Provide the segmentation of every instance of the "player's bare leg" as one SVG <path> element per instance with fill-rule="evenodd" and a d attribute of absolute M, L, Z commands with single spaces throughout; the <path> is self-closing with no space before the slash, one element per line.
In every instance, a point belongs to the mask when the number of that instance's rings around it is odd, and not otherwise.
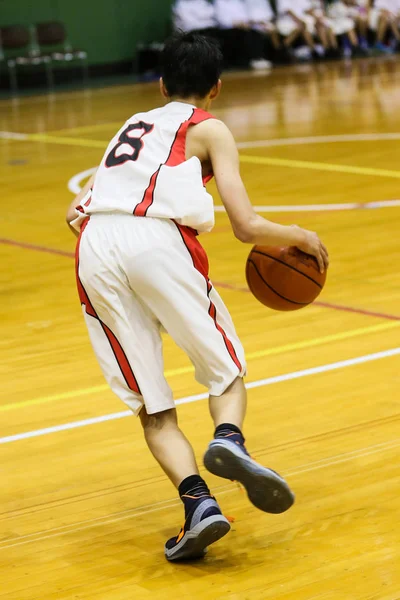
<path fill-rule="evenodd" d="M 238 377 L 234 381 L 220 397 L 212 396 L 209 397 L 209 405 L 210 413 L 216 427 L 224 423 L 231 423 L 235 425 L 240 429 L 243 427 L 243 422 L 245 417 L 247 406 L 247 392 L 242 378 Z"/>
<path fill-rule="evenodd" d="M 302 32 L 302 29 L 303 28 L 299 27 L 294 30 L 294 31 L 284 38 L 284 39 L 283 43 L 286 49 L 289 49 L 296 39 L 300 36 Z"/>
<path fill-rule="evenodd" d="M 356 19 L 356 23 L 360 37 L 361 37 L 366 40 L 368 35 L 368 21 L 367 17 L 361 16 Z"/>
<path fill-rule="evenodd" d="M 338 50 L 338 44 L 337 39 L 335 34 L 331 29 L 327 29 L 328 43 L 330 47 L 331 48 L 336 51 Z M 356 44 L 354 45 L 357 45 L 357 39 L 355 37 Z M 351 33 L 350 31 L 349 36 L 351 39 Z"/>
<path fill-rule="evenodd" d="M 140 417 L 143 428 L 146 441 L 149 448 L 154 457 L 176 488 L 178 488 L 183 479 L 194 474 L 199 474 L 193 450 L 188 440 L 178 426 L 176 410 L 174 409 L 163 411 L 152 415 L 148 415 L 144 407 L 140 413 Z"/>
<path fill-rule="evenodd" d="M 212 497 L 206 482 L 200 476 L 192 447 L 178 425 L 176 410 L 172 409 L 149 415 L 143 407 L 140 413 L 140 417 L 146 441 L 149 448 L 156 460 L 178 490 L 185 509 L 185 522 L 178 535 L 168 540 L 165 546 L 165 554 L 167 559 L 171 561 L 200 558 L 204 556 L 206 548 L 229 532 L 230 524 L 222 514 L 216 500 Z"/>
<path fill-rule="evenodd" d="M 396 40 L 396 42 L 399 42 L 400 40 L 400 33 L 399 28 L 398 21 L 391 19 L 389 22 L 389 28 Z"/>
<path fill-rule="evenodd" d="M 307 45 L 311 50 L 315 51 L 315 44 L 312 36 L 305 26 L 304 27 L 302 31 L 302 35 L 304 40 Z"/>
<path fill-rule="evenodd" d="M 272 29 L 273 30 L 269 31 L 269 36 L 274 49 L 277 50 L 278 50 L 281 48 L 281 44 L 279 35 L 277 31 L 278 30 Z"/>
<path fill-rule="evenodd" d="M 329 48 L 329 35 L 328 30 L 323 23 L 318 22 L 316 25 L 316 31 L 319 39 L 325 51 Z"/>
<path fill-rule="evenodd" d="M 355 30 L 353 29 L 347 33 L 349 40 L 353 47 L 357 47 L 359 45 L 359 41 Z"/>
<path fill-rule="evenodd" d="M 256 507 L 265 512 L 274 513 L 280 513 L 289 509 L 294 501 L 294 496 L 285 480 L 273 470 L 264 467 L 251 458 L 246 449 L 244 437 L 241 430 L 246 412 L 247 400 L 247 392 L 242 378 L 238 377 L 220 397 L 210 396 L 209 402 L 210 412 L 215 424 L 214 438 L 209 445 L 204 457 L 204 463 L 207 469 L 214 474 L 227 479 L 238 481 L 244 485 L 250 500 Z"/>
<path fill-rule="evenodd" d="M 384 38 L 386 34 L 389 23 L 389 20 L 387 14 L 382 12 L 382 13 L 379 19 L 377 31 L 376 36 L 376 40 L 377 44 L 383 44 Z"/>

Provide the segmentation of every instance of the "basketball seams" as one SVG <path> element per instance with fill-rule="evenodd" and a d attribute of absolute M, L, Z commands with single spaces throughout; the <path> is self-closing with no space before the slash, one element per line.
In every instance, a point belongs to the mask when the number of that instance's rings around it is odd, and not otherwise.
<path fill-rule="evenodd" d="M 310 302 L 298 302 L 285 297 L 274 289 L 264 278 L 261 274 L 255 262 L 249 258 L 247 262 L 250 264 L 252 264 L 257 274 L 266 286 L 275 294 L 282 299 L 291 304 L 294 304 L 300 306 L 306 306 L 310 304 Z M 254 295 L 255 295 L 253 291 L 251 290 L 253 294 Z"/>
<path fill-rule="evenodd" d="M 302 275 L 311 281 L 316 285 L 322 290 L 323 286 L 316 281 L 311 277 L 302 271 L 284 261 L 269 254 L 258 250 L 252 250 L 252 253 L 257 254 L 259 254 L 267 257 L 275 261 L 280 263 L 285 266 L 293 270 Z"/>

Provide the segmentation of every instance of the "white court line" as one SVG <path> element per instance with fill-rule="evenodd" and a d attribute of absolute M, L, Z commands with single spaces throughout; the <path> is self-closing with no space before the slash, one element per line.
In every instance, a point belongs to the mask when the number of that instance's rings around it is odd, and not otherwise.
<path fill-rule="evenodd" d="M 373 133 L 369 134 L 349 134 L 339 135 L 317 136 L 290 138 L 282 138 L 244 142 L 238 142 L 237 147 L 241 149 L 246 149 L 267 147 L 290 146 L 297 145 L 329 143 L 368 141 L 400 140 L 400 133 Z"/>
<path fill-rule="evenodd" d="M 12 132 L 4 131 L 0 131 L 0 139 L 22 140 L 23 141 L 28 139 L 28 135 L 27 134 Z"/>
<path fill-rule="evenodd" d="M 93 168 L 88 169 L 77 174 L 70 179 L 67 184 L 68 190 L 74 194 L 78 194 L 81 190 L 80 182 L 84 179 L 89 177 L 90 176 L 95 172 L 97 167 L 93 167 Z"/>
<path fill-rule="evenodd" d="M 335 370 L 380 359 L 397 355 L 400 355 L 400 347 L 354 358 L 289 373 L 252 382 L 246 384 L 247 390 L 270 385 L 277 383 Z M 17 434 L 0 438 L 0 444 L 3 444 L 62 431 L 79 428 L 90 425 L 132 416 L 132 411 L 119 412 L 74 422 L 59 425 L 51 427 Z M 176 401 L 176 405 L 191 403 L 208 398 L 207 392 L 182 398 Z"/>
<path fill-rule="evenodd" d="M 312 144 L 349 142 L 366 141 L 400 140 L 400 133 L 394 132 L 392 133 L 378 133 L 356 134 L 343 134 L 337 135 L 315 136 L 288 138 L 280 138 L 265 140 L 258 140 L 238 142 L 236 146 L 240 149 L 248 149 L 255 148 L 288 146 Z M 29 134 L 5 131 L 0 131 L 0 138 L 4 139 L 27 140 Z"/>
<path fill-rule="evenodd" d="M 391 200 L 374 201 L 365 203 L 353 203 L 331 204 L 296 205 L 255 205 L 253 207 L 256 212 L 272 212 L 276 213 L 287 212 L 308 212 L 331 211 L 377 209 L 378 208 L 400 206 L 400 200 L 395 199 Z M 218 205 L 214 207 L 214 211 L 219 213 L 226 212 L 223 206 Z"/>

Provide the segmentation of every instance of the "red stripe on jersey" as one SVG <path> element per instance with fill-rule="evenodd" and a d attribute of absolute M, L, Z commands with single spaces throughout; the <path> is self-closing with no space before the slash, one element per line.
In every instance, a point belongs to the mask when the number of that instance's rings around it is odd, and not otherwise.
<path fill-rule="evenodd" d="M 123 376 L 129 388 L 134 392 L 141 395 L 140 389 L 130 364 L 122 347 L 113 333 L 100 319 L 91 303 L 89 298 L 79 277 L 79 250 L 82 234 L 89 221 L 88 217 L 82 224 L 76 248 L 75 257 L 75 262 L 76 278 L 80 303 L 85 306 L 85 310 L 88 315 L 98 320 L 108 340 L 117 362 Z"/>
<path fill-rule="evenodd" d="M 176 166 L 186 161 L 186 137 L 188 128 L 192 126 L 214 117 L 204 110 L 195 108 L 188 120 L 182 123 L 179 128 L 172 143 L 168 157 L 164 165 L 167 166 Z M 154 200 L 154 193 L 159 172 L 163 165 L 161 164 L 155 173 L 151 177 L 149 185 L 145 192 L 142 200 L 135 208 L 133 212 L 134 216 L 146 216 L 148 210 Z M 203 178 L 203 184 L 207 183 L 213 177 L 212 173 Z"/>
<path fill-rule="evenodd" d="M 160 172 L 161 164 L 159 168 L 152 176 L 149 185 L 145 192 L 142 200 L 135 208 L 133 214 L 136 216 L 140 216 L 142 217 L 146 215 L 148 208 L 152 205 L 154 198 L 154 193 L 159 172 Z"/>
<path fill-rule="evenodd" d="M 216 328 L 222 335 L 225 345 L 233 361 L 241 373 L 242 367 L 236 353 L 233 345 L 223 328 L 217 323 L 217 313 L 216 308 L 209 296 L 212 289 L 212 285 L 208 277 L 209 268 L 207 254 L 197 239 L 195 231 L 188 227 L 180 225 L 175 222 L 184 243 L 192 259 L 194 266 L 206 280 L 207 288 L 207 296 L 210 302 L 208 313 L 213 320 Z"/>
<path fill-rule="evenodd" d="M 176 166 L 186 161 L 186 139 L 188 128 L 210 119 L 215 118 L 211 114 L 201 109 L 196 108 L 189 119 L 182 124 L 178 131 L 175 139 L 171 148 L 170 154 L 165 164 L 168 166 Z M 211 174 L 202 179 L 205 184 L 207 182 L 214 176 Z"/>

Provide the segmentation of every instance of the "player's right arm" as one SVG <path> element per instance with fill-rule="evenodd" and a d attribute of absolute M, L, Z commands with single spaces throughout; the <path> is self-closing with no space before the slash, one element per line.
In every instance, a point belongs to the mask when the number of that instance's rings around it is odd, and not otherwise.
<path fill-rule="evenodd" d="M 214 174 L 219 193 L 231 223 L 234 234 L 241 242 L 270 246 L 295 246 L 307 253 L 313 255 L 317 260 L 322 273 L 328 265 L 328 252 L 316 233 L 301 228 L 295 225 L 289 226 L 281 225 L 268 220 L 257 214 L 251 204 L 240 174 L 239 161 L 239 156 L 235 141 L 229 129 L 221 121 L 209 120 L 198 126 L 198 132 L 202 137 Z"/>

